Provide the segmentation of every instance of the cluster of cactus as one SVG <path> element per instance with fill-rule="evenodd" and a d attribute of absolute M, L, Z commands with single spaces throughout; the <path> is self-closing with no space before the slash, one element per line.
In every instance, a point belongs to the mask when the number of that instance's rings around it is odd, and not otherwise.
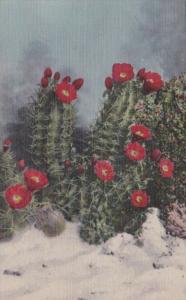
<path fill-rule="evenodd" d="M 81 212 L 81 236 L 90 243 L 99 243 L 107 239 L 118 232 L 124 231 L 135 234 L 141 230 L 141 226 L 146 217 L 146 208 L 149 206 L 161 206 L 161 200 L 154 196 L 157 190 L 156 182 L 160 182 L 166 192 L 168 186 L 172 185 L 173 164 L 171 160 L 171 154 L 164 153 L 164 160 L 157 157 L 158 137 L 157 126 L 159 122 L 160 115 L 159 114 L 156 121 L 156 111 L 158 108 L 158 101 L 163 85 L 161 78 L 158 73 L 147 72 L 143 69 L 139 71 L 135 79 L 131 65 L 123 64 L 114 64 L 112 78 L 107 78 L 105 82 L 107 90 L 104 94 L 106 98 L 98 119 L 96 123 L 93 127 L 89 145 L 88 159 L 92 158 L 94 166 L 91 166 L 86 178 L 88 187 L 85 192 L 85 204 Z M 95 175 L 96 163 L 106 161 L 111 163 L 116 174 L 109 182 L 101 182 L 105 180 Z M 124 69 L 123 73 L 127 72 L 130 78 L 118 78 L 117 69 Z M 136 151 L 142 152 L 141 157 L 135 158 L 129 154 Z M 142 137 L 140 130 L 145 131 Z M 164 172 L 164 168 L 168 168 L 167 172 Z"/>
<path fill-rule="evenodd" d="M 53 77 L 51 68 L 46 69 L 35 97 L 27 110 L 27 129 L 29 130 L 31 143 L 28 151 L 31 158 L 31 163 L 35 168 L 43 171 L 46 175 L 30 170 L 29 180 L 39 176 L 41 185 L 39 186 L 37 182 L 33 181 L 35 190 L 39 191 L 34 197 L 33 211 L 38 206 L 42 205 L 62 211 L 67 219 L 71 220 L 76 216 L 80 217 L 81 225 L 80 233 L 83 239 L 91 243 L 101 243 L 119 232 L 125 231 L 134 234 L 139 233 L 146 218 L 146 209 L 150 206 L 156 206 L 163 210 L 173 201 L 185 202 L 185 183 L 186 177 L 184 152 L 186 140 L 185 120 L 186 74 L 174 79 L 165 84 L 159 74 L 141 69 L 135 77 L 133 67 L 129 64 L 113 64 L 112 77 L 107 77 L 105 81 L 106 90 L 103 97 L 103 105 L 96 121 L 89 133 L 85 148 L 78 152 L 74 142 L 76 115 L 74 101 L 77 97 L 77 92 L 83 84 L 83 79 L 77 79 L 71 83 L 71 79 L 68 75 L 60 81 L 60 72 L 56 72 Z M 1 206 L 6 212 L 10 211 L 3 199 L 3 191 L 9 185 L 18 181 L 15 172 L 15 164 L 9 151 L 0 152 L 1 184 L 0 202 L 6 207 Z M 46 185 L 45 189 L 41 191 L 41 186 Z"/>

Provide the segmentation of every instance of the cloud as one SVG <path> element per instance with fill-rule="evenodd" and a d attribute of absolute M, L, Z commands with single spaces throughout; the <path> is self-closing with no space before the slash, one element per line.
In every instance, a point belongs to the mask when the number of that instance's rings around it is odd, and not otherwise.
<path fill-rule="evenodd" d="M 80 0 L 28 1 L 19 0 L 15 1 L 5 1 L 1 3 L 0 20 L 0 34 L 1 42 L 0 51 L 1 63 L 0 86 L 0 119 L 3 124 L 16 118 L 16 109 L 27 102 L 29 97 L 33 92 L 45 66 L 49 65 L 55 70 L 59 70 L 63 76 L 70 74 L 73 78 L 84 77 L 85 81 L 84 87 L 79 93 L 79 98 L 77 106 L 80 125 L 88 125 L 93 121 L 101 102 L 102 93 L 104 89 L 104 78 L 111 73 L 111 67 L 114 62 L 131 62 L 137 69 L 144 66 L 148 69 L 160 72 L 167 79 L 180 72 L 184 71 L 186 58 L 186 37 L 185 32 L 186 28 L 185 5 L 185 0 L 158 0 L 154 1 L 144 0 L 93 0 Z"/>
<path fill-rule="evenodd" d="M 29 44 L 27 49 L 23 52 L 21 60 L 17 63 L 13 63 L 1 62 L 0 87 L 0 126 L 1 124 L 0 135 L 7 134 L 6 124 L 13 123 L 17 121 L 17 110 L 30 101 L 30 98 L 34 93 L 36 89 L 36 85 L 40 78 L 43 70 L 47 65 L 49 61 L 52 62 L 52 59 L 49 53 L 47 46 L 40 42 L 36 41 Z"/>

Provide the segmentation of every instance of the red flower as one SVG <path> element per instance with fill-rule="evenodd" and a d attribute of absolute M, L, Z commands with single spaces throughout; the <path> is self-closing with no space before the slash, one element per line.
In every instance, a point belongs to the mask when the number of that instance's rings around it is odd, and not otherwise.
<path fill-rule="evenodd" d="M 153 91 L 158 91 L 164 86 L 164 82 L 162 81 L 161 77 L 158 73 L 148 72 L 147 72 L 145 76 L 144 86 L 143 86 L 146 93 L 155 92 Z"/>
<path fill-rule="evenodd" d="M 69 76 L 67 76 L 63 78 L 63 82 L 67 82 L 67 83 L 71 82 L 71 77 Z"/>
<path fill-rule="evenodd" d="M 144 192 L 140 190 L 138 191 L 136 191 L 132 193 L 130 197 L 131 197 L 131 205 L 137 207 L 145 207 L 147 206 L 149 202 L 149 198 L 146 192 Z"/>
<path fill-rule="evenodd" d="M 45 69 L 44 73 L 44 77 L 51 77 L 52 76 L 52 72 L 51 67 L 50 69 L 49 67 Z"/>
<path fill-rule="evenodd" d="M 22 170 L 25 168 L 25 160 L 23 159 L 21 160 L 19 160 L 18 163 L 19 169 Z"/>
<path fill-rule="evenodd" d="M 114 81 L 119 82 L 124 82 L 133 79 L 134 75 L 133 68 L 131 64 L 127 64 L 125 63 L 121 64 L 117 63 L 113 65 L 112 70 L 112 77 Z"/>
<path fill-rule="evenodd" d="M 12 140 L 10 139 L 5 139 L 3 142 L 3 151 L 5 152 L 9 149 L 12 144 Z"/>
<path fill-rule="evenodd" d="M 138 142 L 133 142 L 135 143 L 128 143 L 127 147 L 124 150 L 125 155 L 131 160 L 135 160 L 136 161 L 144 159 L 145 155 L 146 155 L 146 151 L 144 147 L 139 144 Z"/>
<path fill-rule="evenodd" d="M 77 173 L 80 175 L 84 173 L 85 169 L 83 165 L 79 165 L 77 169 Z"/>
<path fill-rule="evenodd" d="M 43 77 L 41 80 L 41 85 L 44 89 L 45 88 L 48 86 L 48 78 L 47 77 Z"/>
<path fill-rule="evenodd" d="M 145 140 L 150 139 L 152 135 L 150 129 L 145 126 L 141 124 L 135 124 L 131 126 L 131 134 L 137 137 L 141 138 Z"/>
<path fill-rule="evenodd" d="M 82 86 L 84 82 L 84 79 L 80 78 L 75 80 L 74 80 L 72 84 L 73 84 L 77 91 L 78 90 L 82 87 Z"/>
<path fill-rule="evenodd" d="M 5 139 L 3 142 L 3 146 L 10 146 L 12 144 L 12 140 L 10 139 Z"/>
<path fill-rule="evenodd" d="M 70 166 L 71 168 L 72 164 L 71 160 L 65 160 L 64 163 L 65 167 L 69 168 Z"/>
<path fill-rule="evenodd" d="M 161 159 L 159 163 L 159 166 L 161 174 L 164 177 L 171 177 L 173 176 L 174 164 L 173 162 L 168 159 Z"/>
<path fill-rule="evenodd" d="M 54 76 L 54 80 L 57 81 L 60 79 L 60 73 L 59 72 L 55 72 Z"/>
<path fill-rule="evenodd" d="M 41 189 L 47 185 L 48 185 L 48 180 L 45 174 L 41 172 L 34 169 L 27 169 L 24 173 L 24 179 L 30 191 L 36 191 Z"/>
<path fill-rule="evenodd" d="M 111 77 L 107 77 L 105 80 L 105 87 L 108 89 L 112 89 L 113 85 L 113 81 Z"/>
<path fill-rule="evenodd" d="M 145 68 L 143 68 L 139 70 L 137 74 L 137 78 L 138 77 L 140 78 L 138 79 L 145 80 L 147 72 L 146 73 Z"/>
<path fill-rule="evenodd" d="M 161 149 L 156 148 L 154 149 L 153 150 L 151 154 L 151 158 L 152 160 L 157 162 L 160 158 L 162 154 L 160 150 Z"/>
<path fill-rule="evenodd" d="M 76 99 L 77 97 L 76 88 L 71 84 L 66 82 L 62 82 L 56 86 L 56 95 L 59 100 L 60 101 L 64 103 L 69 103 Z"/>
<path fill-rule="evenodd" d="M 32 194 L 27 188 L 27 187 L 21 184 L 16 184 L 8 187 L 5 192 L 5 199 L 8 204 L 11 208 L 18 209 L 26 207 L 29 202 L 30 202 L 32 198 Z"/>
<path fill-rule="evenodd" d="M 94 170 L 96 174 L 102 181 L 106 182 L 111 181 L 114 177 L 115 176 L 115 172 L 113 167 L 109 161 L 107 160 L 97 160 L 97 161 L 95 165 Z"/>

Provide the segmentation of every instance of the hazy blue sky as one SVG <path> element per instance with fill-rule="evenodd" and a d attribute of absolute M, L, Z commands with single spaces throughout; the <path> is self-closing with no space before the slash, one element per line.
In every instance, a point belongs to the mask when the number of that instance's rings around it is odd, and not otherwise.
<path fill-rule="evenodd" d="M 64 76 L 69 74 L 75 77 L 82 76 L 85 80 L 84 89 L 79 93 L 80 97 L 78 107 L 80 124 L 87 124 L 92 121 L 98 108 L 104 87 L 104 78 L 111 73 L 111 67 L 114 62 L 131 62 L 137 69 L 143 66 L 159 72 L 166 78 L 185 70 L 186 54 L 186 34 L 185 0 L 179 0 L 0 0 L 0 62 L 1 66 L 0 79 L 0 122 L 4 124 L 16 118 L 16 111 L 17 107 L 28 101 L 28 97 L 34 89 L 45 66 L 49 66 L 62 72 Z"/>

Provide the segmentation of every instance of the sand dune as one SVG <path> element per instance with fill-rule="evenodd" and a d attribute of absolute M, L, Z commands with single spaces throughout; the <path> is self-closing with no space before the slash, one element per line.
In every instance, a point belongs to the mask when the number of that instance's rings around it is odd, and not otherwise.
<path fill-rule="evenodd" d="M 0 300 L 7 300 L 114 300 L 173 300 L 186 300 L 186 241 L 180 239 L 167 236 L 162 225 L 159 220 L 157 209 L 151 209 L 148 215 L 148 219 L 144 225 L 143 233 L 139 240 L 135 240 L 131 235 L 125 233 L 119 234 L 102 245 L 98 246 L 91 246 L 81 240 L 78 233 L 78 224 L 67 223 L 65 232 L 61 236 L 53 238 L 47 238 L 39 231 L 32 227 L 16 234 L 12 240 L 0 243 Z M 20 272 L 16 275 L 4 274 L 4 270 Z"/>

